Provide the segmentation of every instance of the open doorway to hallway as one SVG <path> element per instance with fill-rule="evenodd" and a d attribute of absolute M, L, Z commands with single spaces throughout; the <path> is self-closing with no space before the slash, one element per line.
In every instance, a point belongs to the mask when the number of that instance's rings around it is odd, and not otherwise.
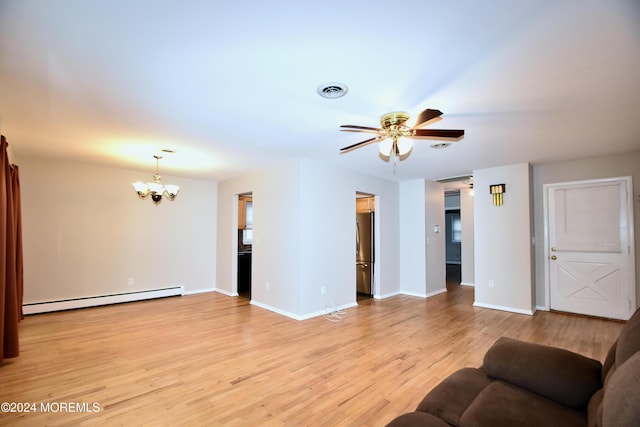
<path fill-rule="evenodd" d="M 450 190 L 445 192 L 445 223 L 446 277 L 447 289 L 452 284 L 460 284 L 461 280 L 462 256 L 461 250 L 462 244 L 462 228 L 460 210 L 460 190 Z"/>
<path fill-rule="evenodd" d="M 454 285 L 474 286 L 474 272 L 475 268 L 474 255 L 474 196 L 473 177 L 469 175 L 457 179 L 445 180 L 445 187 L 445 236 L 446 279 L 447 289 Z"/>
<path fill-rule="evenodd" d="M 237 231 L 238 235 L 237 268 L 237 291 L 239 296 L 243 298 L 251 299 L 252 275 L 252 264 L 253 222 L 253 200 L 252 193 L 244 193 L 238 195 L 238 227 Z"/>
<path fill-rule="evenodd" d="M 356 257 L 356 286 L 357 300 L 369 299 L 373 297 L 374 293 L 374 287 L 375 235 L 374 231 L 375 227 L 375 196 L 370 194 L 362 193 L 356 193 L 356 233 L 355 237 Z"/>

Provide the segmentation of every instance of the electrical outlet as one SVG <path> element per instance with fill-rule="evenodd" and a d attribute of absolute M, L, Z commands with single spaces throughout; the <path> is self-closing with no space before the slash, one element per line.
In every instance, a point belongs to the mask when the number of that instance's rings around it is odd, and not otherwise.
<path fill-rule="evenodd" d="M 268 292 L 270 289 L 270 282 L 265 282 L 265 288 Z"/>
<path fill-rule="evenodd" d="M 133 286 L 134 284 L 134 279 L 133 277 L 129 277 L 128 280 L 128 284 L 129 286 Z"/>
<path fill-rule="evenodd" d="M 488 287 L 491 288 L 495 288 L 495 281 L 493 280 L 489 280 L 488 283 Z"/>
<path fill-rule="evenodd" d="M 321 286 L 321 295 L 325 295 L 326 293 L 326 288 L 325 286 Z"/>

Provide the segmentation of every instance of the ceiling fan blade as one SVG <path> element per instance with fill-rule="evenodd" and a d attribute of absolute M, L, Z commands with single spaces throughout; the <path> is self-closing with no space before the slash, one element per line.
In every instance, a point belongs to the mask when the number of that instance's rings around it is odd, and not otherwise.
<path fill-rule="evenodd" d="M 430 137 L 453 138 L 461 138 L 464 134 L 464 130 L 442 129 L 417 129 L 412 131 L 416 137 Z"/>
<path fill-rule="evenodd" d="M 380 139 L 380 137 L 375 137 L 371 138 L 343 148 L 339 150 L 342 153 L 344 153 L 360 147 L 372 142 Z"/>
<path fill-rule="evenodd" d="M 422 126 L 427 122 L 441 116 L 443 114 L 441 111 L 433 109 L 426 109 L 420 113 L 413 128 L 416 128 Z"/>
<path fill-rule="evenodd" d="M 353 125 L 343 125 L 339 126 L 343 129 L 340 130 L 351 131 L 370 131 L 377 132 L 382 130 L 383 129 L 370 127 Z"/>

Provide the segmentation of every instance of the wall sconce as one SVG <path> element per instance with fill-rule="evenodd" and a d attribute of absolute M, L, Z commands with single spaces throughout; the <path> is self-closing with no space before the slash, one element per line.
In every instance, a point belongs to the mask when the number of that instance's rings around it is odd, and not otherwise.
<path fill-rule="evenodd" d="M 503 202 L 503 195 L 506 191 L 506 184 L 493 184 L 495 185 L 490 185 L 490 193 L 493 197 L 493 204 L 496 206 L 502 206 Z"/>
<path fill-rule="evenodd" d="M 161 181 L 161 177 L 158 172 L 158 163 L 162 156 L 154 155 L 156 162 L 156 171 L 153 176 L 154 178 L 153 182 L 144 183 L 139 181 L 132 184 L 139 197 L 144 200 L 150 193 L 153 203 L 157 205 L 161 200 L 163 195 L 167 197 L 170 200 L 174 200 L 179 190 L 179 185 L 162 185 Z"/>

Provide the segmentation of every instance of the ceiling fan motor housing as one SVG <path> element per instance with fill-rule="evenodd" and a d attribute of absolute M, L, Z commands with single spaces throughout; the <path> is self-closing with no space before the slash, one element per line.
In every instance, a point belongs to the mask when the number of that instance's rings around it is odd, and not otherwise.
<path fill-rule="evenodd" d="M 381 126 L 383 129 L 387 129 L 393 126 L 403 126 L 407 122 L 410 117 L 408 113 L 404 112 L 394 112 L 383 115 L 380 120 Z"/>

